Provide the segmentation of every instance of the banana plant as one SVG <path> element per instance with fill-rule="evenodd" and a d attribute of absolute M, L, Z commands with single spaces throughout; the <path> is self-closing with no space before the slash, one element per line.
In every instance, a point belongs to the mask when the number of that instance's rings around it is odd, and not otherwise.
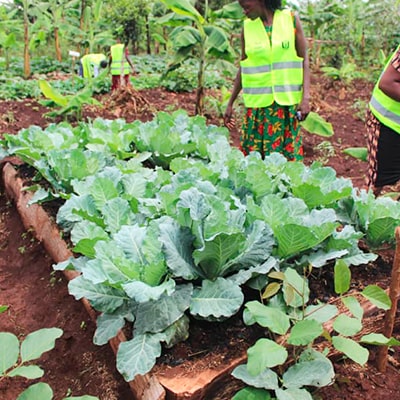
<path fill-rule="evenodd" d="M 16 34 L 20 29 L 20 25 L 16 23 L 18 19 L 17 14 L 19 10 L 15 9 L 7 10 L 4 6 L 0 11 L 0 48 L 4 51 L 5 63 L 5 69 L 8 70 L 10 62 L 10 50 L 14 48 L 17 43 Z"/>
<path fill-rule="evenodd" d="M 78 4 L 78 0 L 50 0 L 37 3 L 33 13 L 39 18 L 42 18 L 48 21 L 50 21 L 50 25 L 53 32 L 55 49 L 56 58 L 58 61 L 62 61 L 62 57 L 60 41 L 60 29 L 62 25 L 65 12 L 70 9 L 75 8 Z"/>
<path fill-rule="evenodd" d="M 197 58 L 199 63 L 195 110 L 195 114 L 203 114 L 204 104 L 204 76 L 207 63 L 217 59 L 222 59 L 232 63 L 235 57 L 235 53 L 229 41 L 229 25 L 227 23 L 226 15 L 236 20 L 242 16 L 239 4 L 225 6 L 226 14 L 214 12 L 208 7 L 208 0 L 205 1 L 204 10 L 204 16 L 193 6 L 189 0 L 161 0 L 172 12 L 159 19 L 160 23 L 168 25 L 176 25 L 169 37 L 174 53 L 174 57 L 167 69 L 165 76 L 171 71 L 177 68 L 186 60 L 193 57 Z"/>
<path fill-rule="evenodd" d="M 100 107 L 103 105 L 91 96 L 93 96 L 93 90 L 91 85 L 85 86 L 84 88 L 73 95 L 63 95 L 56 90 L 45 80 L 39 80 L 39 86 L 43 95 L 49 100 L 41 100 L 39 103 L 48 107 L 55 106 L 59 108 L 46 114 L 50 117 L 64 116 L 65 118 L 72 117 L 79 121 L 82 119 L 82 114 L 83 106 L 86 104 L 94 105 Z M 100 79 L 107 72 L 105 71 L 95 79 Z"/>
<path fill-rule="evenodd" d="M 104 23 L 104 0 L 94 0 L 89 6 L 88 3 L 82 11 L 81 22 L 80 27 L 85 44 L 88 48 L 89 53 L 96 52 L 98 47 L 109 47 L 114 41 L 111 30 L 107 28 Z"/>

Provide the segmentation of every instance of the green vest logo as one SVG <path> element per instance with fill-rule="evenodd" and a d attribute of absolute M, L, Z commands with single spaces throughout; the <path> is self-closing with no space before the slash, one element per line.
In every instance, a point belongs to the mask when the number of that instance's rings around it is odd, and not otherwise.
<path fill-rule="evenodd" d="M 289 49 L 289 41 L 283 41 L 282 44 L 282 48 L 285 49 Z"/>

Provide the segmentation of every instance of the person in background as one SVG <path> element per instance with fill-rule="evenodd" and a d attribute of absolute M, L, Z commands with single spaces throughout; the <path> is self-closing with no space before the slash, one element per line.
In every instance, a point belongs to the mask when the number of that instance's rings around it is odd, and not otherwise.
<path fill-rule="evenodd" d="M 368 160 L 367 188 L 372 190 L 376 196 L 391 192 L 400 192 L 400 44 L 391 56 L 383 70 L 373 90 L 372 95 L 367 109 L 366 120 Z"/>
<path fill-rule="evenodd" d="M 238 72 L 234 82 L 233 90 L 224 115 L 224 125 L 230 129 L 234 129 L 235 121 L 233 117 L 233 105 L 239 93 L 243 88 L 243 99 L 246 110 L 244 117 L 240 142 L 240 148 L 246 156 L 252 151 L 259 151 L 263 158 L 273 152 L 280 152 L 289 160 L 303 160 L 303 149 L 299 121 L 305 119 L 310 110 L 309 99 L 310 75 L 306 41 L 299 17 L 290 10 L 282 7 L 282 0 L 238 0 L 247 18 L 244 20 L 241 38 L 241 51 L 242 55 Z"/>
<path fill-rule="evenodd" d="M 85 78 L 94 78 L 98 76 L 101 68 L 106 68 L 108 65 L 108 63 L 105 55 L 100 53 L 94 53 L 92 54 L 88 54 L 82 57 L 80 61 L 80 68 L 79 75 Z"/>
<path fill-rule="evenodd" d="M 112 81 L 111 92 L 117 89 L 123 85 L 128 86 L 130 83 L 129 76 L 131 69 L 133 72 L 134 67 L 129 57 L 127 47 L 123 44 L 117 38 L 117 43 L 111 46 L 110 51 L 111 52 L 109 64 L 111 69 Z"/>

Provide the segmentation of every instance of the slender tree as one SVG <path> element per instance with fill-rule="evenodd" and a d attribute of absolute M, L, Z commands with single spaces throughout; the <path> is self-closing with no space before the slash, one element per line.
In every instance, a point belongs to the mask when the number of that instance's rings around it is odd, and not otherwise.
<path fill-rule="evenodd" d="M 29 41 L 29 22 L 28 9 L 30 5 L 30 1 L 28 0 L 23 0 L 23 15 L 24 37 L 24 75 L 25 79 L 29 78 L 30 74 L 31 74 L 30 65 Z"/>

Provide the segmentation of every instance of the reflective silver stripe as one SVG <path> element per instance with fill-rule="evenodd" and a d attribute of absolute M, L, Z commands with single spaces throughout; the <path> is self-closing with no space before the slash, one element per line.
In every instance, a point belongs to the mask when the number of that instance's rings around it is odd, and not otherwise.
<path fill-rule="evenodd" d="M 269 65 L 262 65 L 264 66 L 250 67 L 241 67 L 241 72 L 244 74 L 253 74 L 266 72 L 270 72 L 271 70 L 271 66 Z"/>
<path fill-rule="evenodd" d="M 274 70 L 279 69 L 289 69 L 302 68 L 303 66 L 303 62 L 299 61 L 294 61 L 292 62 L 283 62 L 273 63 L 272 67 Z"/>
<path fill-rule="evenodd" d="M 274 86 L 274 91 L 277 92 L 294 92 L 301 91 L 302 89 L 302 85 L 278 85 Z"/>
<path fill-rule="evenodd" d="M 247 87 L 243 88 L 243 93 L 246 94 L 256 94 L 254 95 L 261 94 L 270 94 L 272 93 L 272 89 L 271 87 L 253 88 L 245 88 Z"/>
<path fill-rule="evenodd" d="M 298 92 L 302 90 L 302 85 L 277 85 L 273 87 L 274 91 L 275 92 L 279 93 L 290 92 Z M 271 94 L 272 92 L 272 88 L 270 87 L 260 87 L 252 88 L 244 87 L 243 89 L 243 93 L 246 94 Z"/>
<path fill-rule="evenodd" d="M 400 115 L 394 113 L 390 111 L 384 107 L 377 101 L 375 97 L 372 97 L 370 103 L 372 107 L 376 109 L 376 111 L 380 113 L 383 117 L 387 118 L 395 123 L 400 125 Z"/>
<path fill-rule="evenodd" d="M 266 65 L 251 67 L 241 67 L 241 72 L 244 74 L 255 74 L 260 73 L 269 72 L 272 70 L 271 69 L 275 70 L 286 69 L 301 69 L 303 65 L 302 62 L 281 62 L 277 63 L 273 63 L 272 68 L 271 67 L 270 65 Z"/>

